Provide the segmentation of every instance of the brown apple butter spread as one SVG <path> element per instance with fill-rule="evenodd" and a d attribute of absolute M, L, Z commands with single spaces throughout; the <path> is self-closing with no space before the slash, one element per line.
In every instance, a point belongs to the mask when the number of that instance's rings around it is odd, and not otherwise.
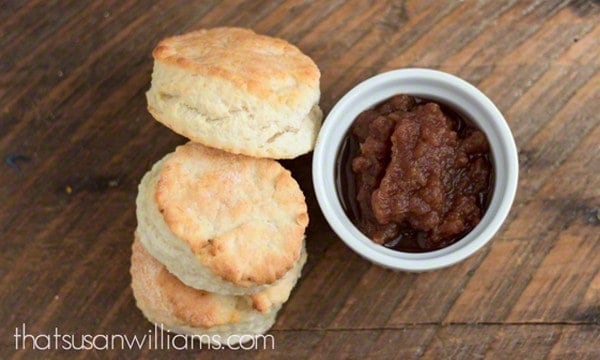
<path fill-rule="evenodd" d="M 430 251 L 447 246 L 461 238 L 476 226 L 484 214 L 491 191 L 492 168 L 489 157 L 490 149 L 485 135 L 451 109 L 435 102 L 406 95 L 396 95 L 373 108 L 363 112 L 357 117 L 338 154 L 338 193 L 349 216 L 361 231 L 375 242 L 397 250 L 415 252 Z"/>

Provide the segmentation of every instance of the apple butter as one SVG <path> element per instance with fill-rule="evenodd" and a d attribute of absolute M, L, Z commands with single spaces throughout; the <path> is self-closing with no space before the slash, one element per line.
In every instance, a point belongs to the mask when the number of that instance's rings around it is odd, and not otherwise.
<path fill-rule="evenodd" d="M 447 106 L 436 102 L 407 95 L 397 95 L 363 112 L 356 118 L 338 153 L 337 176 L 338 194 L 349 217 L 362 232 L 375 242 L 396 250 L 410 252 L 421 252 L 434 250 L 450 245 L 466 235 L 479 223 L 487 207 L 493 180 L 493 168 L 490 161 L 490 148 L 484 133 Z"/>

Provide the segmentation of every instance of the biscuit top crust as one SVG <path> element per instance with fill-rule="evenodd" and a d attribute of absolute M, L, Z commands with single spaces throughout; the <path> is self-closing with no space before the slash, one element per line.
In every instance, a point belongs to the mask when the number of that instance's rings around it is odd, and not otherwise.
<path fill-rule="evenodd" d="M 193 74 L 224 79 L 232 83 L 237 87 L 264 99 L 278 103 L 289 104 L 304 96 L 307 87 L 312 91 L 318 91 L 320 72 L 316 64 L 296 47 L 284 40 L 256 34 L 252 30 L 239 28 L 221 27 L 210 29 L 203 29 L 161 40 L 153 51 L 153 56 L 156 61 L 182 68 Z"/>
<path fill-rule="evenodd" d="M 190 142 L 178 148 L 165 162 L 160 172 L 155 191 L 155 200 L 166 224 L 175 235 L 188 244 L 199 261 L 216 275 L 238 286 L 247 287 L 272 283 L 285 275 L 299 258 L 305 229 L 308 223 L 307 208 L 303 193 L 289 171 L 273 160 L 236 155 Z"/>

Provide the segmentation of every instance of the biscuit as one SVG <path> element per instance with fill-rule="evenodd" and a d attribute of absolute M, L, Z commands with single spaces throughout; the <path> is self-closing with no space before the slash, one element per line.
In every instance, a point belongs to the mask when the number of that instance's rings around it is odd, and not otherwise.
<path fill-rule="evenodd" d="M 257 292 L 274 283 L 293 267 L 300 255 L 308 219 L 307 208 L 303 193 L 289 172 L 276 161 L 232 154 L 191 142 L 181 146 L 154 165 L 151 171 L 144 176 L 139 187 L 136 212 L 140 238 L 146 249 L 184 283 L 191 287 L 223 294 L 239 295 Z"/>
<path fill-rule="evenodd" d="M 162 40 L 153 51 L 154 65 L 150 89 L 147 93 L 148 109 L 154 118 L 176 132 L 196 142 L 233 153 L 279 159 L 296 157 L 313 150 L 323 114 L 318 106 L 320 95 L 319 83 L 320 73 L 316 64 L 296 47 L 283 40 L 257 34 L 250 30 L 238 28 L 216 28 L 208 30 L 200 30 Z"/>
<path fill-rule="evenodd" d="M 306 258 L 304 248 L 299 260 L 292 270 L 276 285 L 263 292 L 247 296 L 221 295 L 187 287 L 146 251 L 136 235 L 132 248 L 131 266 L 130 271 L 132 279 L 131 285 L 137 306 L 148 320 L 173 332 L 189 335 L 208 335 L 208 337 L 200 337 L 201 341 L 221 343 L 218 339 L 225 341 L 230 335 L 235 335 L 228 344 L 232 346 L 241 335 L 256 335 L 265 333 L 274 323 L 277 312 L 289 296 L 299 277 Z"/>

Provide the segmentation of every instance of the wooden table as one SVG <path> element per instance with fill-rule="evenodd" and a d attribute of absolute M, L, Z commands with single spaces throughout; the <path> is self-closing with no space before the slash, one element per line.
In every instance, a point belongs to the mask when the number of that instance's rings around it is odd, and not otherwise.
<path fill-rule="evenodd" d="M 103 1 L 8 1 L 0 5 L 0 199 L 0 358 L 87 357 L 232 357 L 236 356 L 294 358 L 310 356 L 358 358 L 566 358 L 600 359 L 600 6 L 597 1 L 257 1 Z M 161 351 L 147 350 L 82 352 L 15 350 L 14 330 L 24 323 L 29 334 L 53 334 L 56 326 L 61 334 L 145 334 L 151 327 L 134 305 L 128 271 L 132 234 L 136 225 L 134 206 L 138 181 L 154 162 L 186 141 L 151 119 L 143 93 L 148 89 L 152 64 L 151 50 L 160 38 L 187 30 L 220 25 L 244 26 L 292 41 L 316 61 L 322 72 L 322 106 L 326 114 L 347 90 L 362 80 L 385 70 L 408 67 L 428 67 L 454 73 L 479 87 L 498 105 L 510 124 L 519 147 L 521 176 L 517 198 L 506 225 L 489 245 L 464 262 L 444 270 L 419 274 L 388 272 L 358 257 L 333 234 L 318 208 L 310 180 L 311 156 L 283 162 L 299 181 L 307 197 L 311 217 L 307 237 L 309 260 L 302 278 L 271 332 L 277 341 L 275 351 Z"/>

